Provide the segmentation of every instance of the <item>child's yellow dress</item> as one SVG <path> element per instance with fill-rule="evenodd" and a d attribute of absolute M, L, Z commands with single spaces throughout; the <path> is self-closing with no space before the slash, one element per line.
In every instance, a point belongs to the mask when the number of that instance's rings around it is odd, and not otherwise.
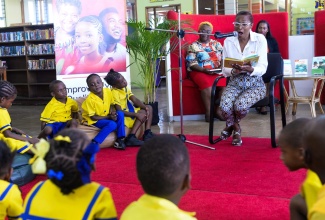
<path fill-rule="evenodd" d="M 12 129 L 11 124 L 11 119 L 7 109 L 5 108 L 1 108 L 0 106 L 0 140 L 2 140 L 7 143 L 7 144 L 11 150 L 12 151 L 17 151 L 17 153 L 24 153 L 29 150 L 32 146 L 33 145 L 27 142 L 11 138 L 9 138 L 5 137 L 3 133 L 5 130 Z"/>

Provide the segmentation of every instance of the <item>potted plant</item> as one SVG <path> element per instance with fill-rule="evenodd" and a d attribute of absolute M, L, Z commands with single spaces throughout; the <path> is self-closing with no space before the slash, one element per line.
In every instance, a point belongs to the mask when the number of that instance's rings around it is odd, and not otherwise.
<path fill-rule="evenodd" d="M 168 32 L 177 25 L 175 21 L 167 20 L 165 19 L 163 22 L 155 26 L 154 29 L 163 29 L 168 31 L 149 30 L 144 22 L 131 20 L 127 22 L 128 26 L 134 32 L 126 37 L 127 51 L 134 61 L 134 62 L 129 65 L 136 65 L 141 80 L 131 83 L 142 89 L 144 96 L 143 100 L 145 104 L 149 104 L 153 106 L 154 112 L 156 112 L 156 120 L 154 113 L 153 120 L 153 124 L 157 124 L 159 122 L 158 111 L 158 104 L 156 100 L 156 81 L 159 74 L 159 68 L 161 57 L 166 55 L 175 47 L 176 43 L 171 43 L 170 49 L 166 51 L 165 47 L 166 43 L 177 33 L 173 32 Z"/>

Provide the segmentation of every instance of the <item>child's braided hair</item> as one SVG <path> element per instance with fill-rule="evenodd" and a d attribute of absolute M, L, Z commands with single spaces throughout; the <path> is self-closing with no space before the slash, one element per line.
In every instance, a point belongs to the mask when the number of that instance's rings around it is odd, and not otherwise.
<path fill-rule="evenodd" d="M 7 81 L 0 81 L 0 99 L 1 97 L 10 98 L 17 94 L 17 90 L 15 86 L 9 82 Z"/>
<path fill-rule="evenodd" d="M 0 140 L 0 178 L 4 177 L 4 176 L 10 172 L 11 167 L 15 153 L 16 152 L 11 152 L 11 151 L 7 144 L 4 142 Z"/>
<path fill-rule="evenodd" d="M 106 76 L 105 76 L 104 80 L 111 86 L 117 85 L 116 84 L 119 79 L 120 79 L 121 75 L 120 73 L 115 71 L 114 69 L 110 69 L 110 70 Z"/>
<path fill-rule="evenodd" d="M 77 129 L 70 128 L 68 129 L 64 129 L 58 133 L 56 137 L 50 141 L 50 149 L 45 158 L 47 166 L 47 171 L 52 170 L 55 172 L 61 172 L 63 175 L 62 179 L 54 178 L 50 178 L 52 182 L 60 188 L 63 194 L 67 194 L 71 193 L 75 189 L 83 185 L 84 185 L 81 176 L 80 172 L 77 166 L 78 162 L 81 160 L 83 153 L 83 149 L 89 145 L 90 141 L 85 133 Z M 70 142 L 63 139 L 58 140 L 58 136 L 70 138 Z"/>

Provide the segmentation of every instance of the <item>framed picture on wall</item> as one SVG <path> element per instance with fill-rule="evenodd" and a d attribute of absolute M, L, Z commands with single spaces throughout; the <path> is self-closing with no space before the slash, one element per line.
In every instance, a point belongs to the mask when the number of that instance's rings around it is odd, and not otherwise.
<path fill-rule="evenodd" d="M 296 29 L 297 31 L 297 35 L 303 35 L 314 34 L 314 17 L 307 17 L 305 18 L 297 18 L 297 25 Z"/>

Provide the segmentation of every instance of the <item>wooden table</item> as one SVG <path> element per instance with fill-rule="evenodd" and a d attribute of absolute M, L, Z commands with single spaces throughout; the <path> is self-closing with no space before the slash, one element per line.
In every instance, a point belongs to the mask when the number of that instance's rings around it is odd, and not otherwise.
<path fill-rule="evenodd" d="M 0 67 L 0 80 L 8 81 L 7 80 L 7 74 L 6 69 L 8 68 L 4 67 Z"/>
<path fill-rule="evenodd" d="M 292 115 L 296 115 L 297 105 L 299 103 L 307 103 L 310 105 L 311 113 L 312 117 L 316 117 L 316 115 L 315 104 L 318 103 L 321 113 L 324 114 L 324 112 L 322 106 L 320 102 L 320 97 L 324 86 L 325 80 L 325 76 L 323 75 L 314 75 L 308 74 L 304 75 L 300 74 L 298 75 L 292 74 L 294 75 L 284 75 L 284 80 L 288 80 L 290 84 L 292 92 L 293 93 L 289 96 L 286 90 L 284 91 L 287 99 L 286 106 L 286 112 L 288 111 L 289 105 L 291 102 L 293 104 L 292 111 Z M 312 80 L 314 81 L 312 90 L 310 96 L 299 96 L 297 93 L 296 88 L 294 82 L 296 80 Z"/>

